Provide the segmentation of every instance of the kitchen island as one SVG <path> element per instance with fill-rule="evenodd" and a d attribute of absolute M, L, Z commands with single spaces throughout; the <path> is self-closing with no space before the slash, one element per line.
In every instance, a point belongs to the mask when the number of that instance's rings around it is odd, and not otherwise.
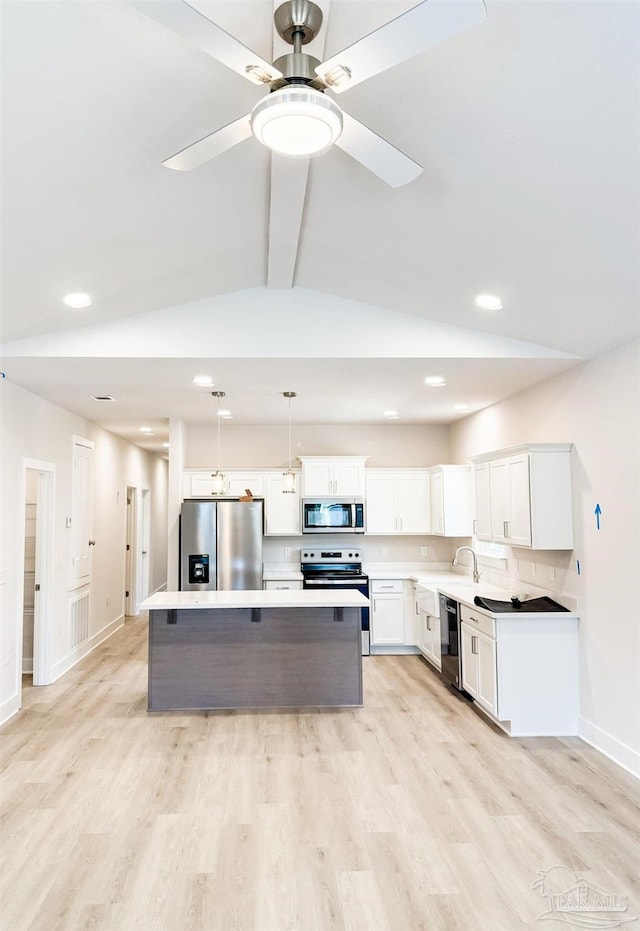
<path fill-rule="evenodd" d="M 221 591 L 157 592 L 140 605 L 149 612 L 149 650 L 148 705 L 149 711 L 362 707 L 361 609 L 370 602 L 358 591 L 263 591 Z"/>

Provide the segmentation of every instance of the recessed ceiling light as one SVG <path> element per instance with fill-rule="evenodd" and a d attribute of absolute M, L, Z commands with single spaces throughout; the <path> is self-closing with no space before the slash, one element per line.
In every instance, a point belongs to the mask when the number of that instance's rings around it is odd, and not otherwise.
<path fill-rule="evenodd" d="M 218 416 L 222 418 L 231 418 L 232 416 L 230 410 L 224 409 L 220 409 L 218 412 Z"/>
<path fill-rule="evenodd" d="M 425 385 L 432 387 L 444 387 L 446 384 L 445 379 L 441 376 L 430 376 L 425 379 Z"/>
<path fill-rule="evenodd" d="M 153 429 L 148 426 L 144 426 L 140 428 L 140 432 L 141 432 L 147 435 L 154 435 Z"/>
<path fill-rule="evenodd" d="M 211 377 L 207 375 L 198 375 L 192 379 L 193 383 L 201 387 L 211 387 L 215 385 Z"/>
<path fill-rule="evenodd" d="M 388 410 L 383 413 L 383 417 L 390 419 L 398 419 L 399 415 L 397 411 L 393 410 Z"/>
<path fill-rule="evenodd" d="M 90 295 L 84 292 L 73 292 L 64 296 L 63 301 L 67 307 L 75 309 L 83 309 L 91 305 L 92 299 Z"/>
<path fill-rule="evenodd" d="M 503 309 L 503 304 L 501 299 L 495 295 L 487 294 L 480 294 L 475 299 L 476 305 L 482 309 L 495 311 Z"/>
<path fill-rule="evenodd" d="M 470 407 L 469 405 L 464 403 L 459 403 L 461 404 L 455 404 L 453 409 L 459 412 L 468 412 L 470 411 Z"/>

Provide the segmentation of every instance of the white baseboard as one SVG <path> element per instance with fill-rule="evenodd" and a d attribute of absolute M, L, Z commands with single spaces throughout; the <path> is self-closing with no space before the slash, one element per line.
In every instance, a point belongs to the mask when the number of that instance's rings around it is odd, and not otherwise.
<path fill-rule="evenodd" d="M 578 736 L 589 744 L 636 777 L 640 779 L 640 752 L 625 744 L 585 718 L 579 716 L 578 723 Z"/>
<path fill-rule="evenodd" d="M 121 615 L 111 622 L 90 638 L 53 666 L 52 671 L 52 683 L 57 680 L 114 633 L 124 625 L 124 615 Z"/>
<path fill-rule="evenodd" d="M 20 710 L 20 695 L 16 693 L 9 699 L 4 702 L 0 706 L 0 726 L 4 724 Z"/>

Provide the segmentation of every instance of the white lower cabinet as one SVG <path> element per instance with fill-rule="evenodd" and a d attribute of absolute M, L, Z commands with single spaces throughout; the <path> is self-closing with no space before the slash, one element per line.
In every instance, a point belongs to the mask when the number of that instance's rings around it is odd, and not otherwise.
<path fill-rule="evenodd" d="M 264 582 L 263 585 L 264 590 L 302 590 L 303 586 L 302 581 L 292 580 L 270 580 Z"/>
<path fill-rule="evenodd" d="M 375 579 L 370 581 L 370 599 L 371 603 L 370 616 L 371 647 L 392 647 L 391 652 L 415 652 L 417 633 L 415 629 L 414 618 L 411 609 L 411 591 L 408 583 L 401 579 Z M 384 652 L 383 648 L 377 652 Z"/>
<path fill-rule="evenodd" d="M 475 699 L 477 703 L 492 715 L 497 717 L 497 664 L 496 641 L 473 626 L 463 621 L 461 627 L 462 684 L 464 689 Z"/>
<path fill-rule="evenodd" d="M 493 615 L 461 604 L 460 615 L 462 686 L 481 708 L 512 736 L 566 736 L 578 734 L 578 616 L 570 614 L 515 614 Z"/>
<path fill-rule="evenodd" d="M 373 580 L 370 585 L 371 599 L 370 625 L 372 646 L 401 645 L 405 644 L 404 590 L 402 580 Z"/>

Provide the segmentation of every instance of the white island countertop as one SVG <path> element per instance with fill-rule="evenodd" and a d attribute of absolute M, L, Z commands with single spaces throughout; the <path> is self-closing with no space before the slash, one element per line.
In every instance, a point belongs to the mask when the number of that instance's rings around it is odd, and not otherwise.
<path fill-rule="evenodd" d="M 202 591 L 156 592 L 140 605 L 141 610 L 206 609 L 260 608 L 298 608 L 367 607 L 370 601 L 359 592 L 354 590 L 252 590 L 248 591 Z"/>

